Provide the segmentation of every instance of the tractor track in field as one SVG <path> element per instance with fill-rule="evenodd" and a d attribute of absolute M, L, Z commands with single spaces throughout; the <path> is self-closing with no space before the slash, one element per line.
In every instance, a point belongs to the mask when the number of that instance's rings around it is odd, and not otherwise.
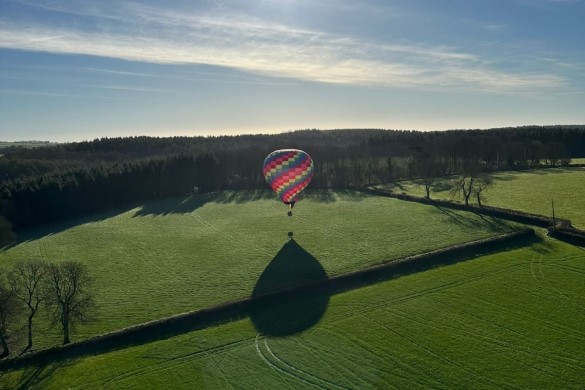
<path fill-rule="evenodd" d="M 348 390 L 350 389 L 330 381 L 316 376 L 290 364 L 279 357 L 272 351 L 265 337 L 260 338 L 260 334 L 257 334 L 255 340 L 255 346 L 257 353 L 264 362 L 274 370 L 293 378 L 307 385 L 318 388 L 327 390 L 332 389 L 341 389 Z"/>
<path fill-rule="evenodd" d="M 456 328 L 441 327 L 434 325 L 430 322 L 426 323 L 421 321 L 414 320 L 406 315 L 396 310 L 392 310 L 392 312 L 401 317 L 406 319 L 446 333 L 454 334 L 460 337 L 472 340 L 482 340 L 487 344 L 489 344 L 495 347 L 513 351 L 515 353 L 521 354 L 532 357 L 536 355 L 543 359 L 541 360 L 563 365 L 571 369 L 579 369 L 572 363 L 577 361 L 568 357 L 556 355 L 553 358 L 548 351 L 539 350 L 535 350 L 531 348 L 518 348 L 503 340 L 470 332 L 460 328 L 454 329 Z M 556 379 L 560 378 L 553 373 L 527 365 L 529 367 Z M 467 371 L 470 371 L 463 366 L 457 365 Z M 517 332 L 510 330 L 512 332 L 517 333 Z"/>
<path fill-rule="evenodd" d="M 412 299 L 416 299 L 427 295 L 431 293 L 435 293 L 455 287 L 459 287 L 464 286 L 477 280 L 481 280 L 488 276 L 495 275 L 500 273 L 507 272 L 511 269 L 515 268 L 519 268 L 524 264 L 514 264 L 505 268 L 485 274 L 471 276 L 452 282 L 437 286 L 431 287 L 421 291 L 413 292 L 408 294 L 375 304 L 371 304 L 366 307 L 365 306 L 361 309 L 355 310 L 347 317 L 340 318 L 331 322 L 333 323 L 344 320 L 349 317 L 378 308 L 386 306 L 400 304 Z"/>
<path fill-rule="evenodd" d="M 325 365 L 332 370 L 337 374 L 347 379 L 346 375 L 344 375 L 340 372 L 340 368 L 346 368 L 344 367 L 333 367 L 326 359 L 322 359 L 315 351 L 304 343 L 302 342 L 297 342 L 297 344 L 310 354 L 315 360 L 315 361 L 319 361 L 321 364 Z"/>
<path fill-rule="evenodd" d="M 510 343 L 497 338 L 482 335 L 458 328 L 456 332 L 454 328 L 443 326 L 437 326 L 430 322 L 425 322 L 414 319 L 402 311 L 395 309 L 389 309 L 394 313 L 408 320 L 442 331 L 450 333 L 454 332 L 459 336 L 477 340 L 482 339 L 495 346 L 512 350 L 515 352 L 531 356 L 537 353 L 545 360 L 562 364 L 573 369 L 578 368 L 573 364 L 580 362 L 576 359 L 561 355 L 551 355 L 550 351 L 540 350 L 536 350 L 528 347 L 520 348 L 511 346 Z M 482 318 L 476 316 L 472 316 L 471 313 L 462 310 L 458 310 L 467 316 L 473 317 L 478 321 L 503 329 L 508 332 L 516 335 L 524 339 L 530 339 L 523 334 L 501 325 L 490 322 Z M 435 302 L 444 305 L 452 309 L 456 309 L 454 306 L 445 304 L 446 303 L 434 299 Z M 464 329 L 470 325 L 457 320 Z"/>
<path fill-rule="evenodd" d="M 327 227 L 308 220 L 302 217 L 298 217 L 293 214 L 293 218 L 295 218 L 300 221 L 312 227 L 316 227 L 321 230 L 322 230 L 327 233 L 332 233 L 336 235 L 338 235 L 342 237 L 347 237 L 347 233 L 346 233 L 342 231 L 331 227 Z"/>
<path fill-rule="evenodd" d="M 581 332 L 575 332 L 573 328 L 570 328 L 556 324 L 551 323 L 539 317 L 534 316 L 527 314 L 523 314 L 519 312 L 512 313 L 517 317 L 526 320 L 527 322 L 536 323 L 548 328 L 553 329 L 558 332 L 558 333 L 568 337 L 573 337 L 585 341 L 585 333 Z M 494 303 L 484 300 L 480 303 L 485 306 L 489 306 L 495 311 L 502 314 L 507 315 L 511 314 L 509 310 L 506 310 L 499 305 Z M 473 300 L 473 297 L 468 299 Z"/>
<path fill-rule="evenodd" d="M 250 242 L 238 238 L 219 229 L 200 215 L 195 211 L 189 214 L 196 220 L 206 229 L 211 232 L 216 233 L 225 238 L 232 243 L 238 243 L 246 247 L 250 247 L 257 251 L 259 251 L 264 254 L 268 256 L 273 256 L 273 253 L 270 253 L 266 250 L 257 246 Z"/>
<path fill-rule="evenodd" d="M 572 271 L 579 274 L 585 275 L 585 270 L 574 267 L 559 263 L 554 263 L 550 266 L 561 268 L 563 268 L 567 270 Z"/>
<path fill-rule="evenodd" d="M 265 346 L 270 355 L 278 361 L 287 367 L 296 372 L 301 373 L 317 381 L 325 382 L 328 385 L 333 387 L 331 388 L 349 390 L 349 389 L 345 387 L 331 381 L 316 376 L 290 364 L 286 362 L 280 358 L 273 352 L 268 343 L 268 341 L 265 337 L 264 342 Z"/>
<path fill-rule="evenodd" d="M 404 335 L 396 330 L 386 326 L 383 324 L 373 319 L 362 314 L 363 318 L 364 318 L 390 332 L 396 335 L 415 346 L 436 359 L 446 362 L 450 366 L 457 367 L 470 374 L 474 377 L 481 383 L 489 383 L 494 386 L 498 388 L 503 389 L 498 383 L 494 382 L 490 379 L 482 375 L 478 374 L 469 368 L 458 363 L 446 357 L 436 353 L 427 347 L 419 343 L 413 339 Z M 514 386 L 515 389 L 520 387 Z"/>
<path fill-rule="evenodd" d="M 548 281 L 543 271 L 543 255 L 533 255 L 531 259 L 530 266 L 532 276 L 542 288 L 545 291 L 552 297 L 557 298 L 561 298 L 567 303 L 579 309 L 583 308 L 583 303 L 576 300 L 571 297 Z"/>
<path fill-rule="evenodd" d="M 284 374 L 307 385 L 317 387 L 322 389 L 326 389 L 326 388 L 307 381 L 301 377 L 295 374 L 283 369 L 277 365 L 271 362 L 262 352 L 260 346 L 258 342 L 259 335 L 257 335 L 255 342 L 255 348 L 257 353 L 264 362 L 271 368 L 280 374 Z"/>
<path fill-rule="evenodd" d="M 390 359 L 395 366 L 401 368 L 400 373 L 394 371 L 390 374 L 403 380 L 408 381 L 414 381 L 423 388 L 429 388 L 429 382 L 422 382 L 415 373 L 425 372 L 429 374 L 428 377 L 433 383 L 433 388 L 441 388 L 448 389 L 449 385 L 437 379 L 432 372 L 429 372 L 428 367 L 414 362 L 406 362 L 402 359 L 397 359 L 390 355 L 382 356 L 375 353 L 370 350 L 371 346 L 368 342 L 362 341 L 359 337 L 352 333 L 327 328 L 327 329 L 322 330 L 336 337 L 350 342 L 362 351 L 362 356 L 366 355 L 376 361 L 384 360 L 385 363 Z"/>
<path fill-rule="evenodd" d="M 147 367 L 133 369 L 119 374 L 110 378 L 106 381 L 97 380 L 89 382 L 85 382 L 84 384 L 70 387 L 72 389 L 82 389 L 87 388 L 88 385 L 98 384 L 102 387 L 119 380 L 124 380 L 136 376 L 148 373 L 162 371 L 188 363 L 192 359 L 202 358 L 217 353 L 225 352 L 251 342 L 251 339 L 244 339 L 232 342 L 186 354 L 177 356 L 154 363 Z"/>

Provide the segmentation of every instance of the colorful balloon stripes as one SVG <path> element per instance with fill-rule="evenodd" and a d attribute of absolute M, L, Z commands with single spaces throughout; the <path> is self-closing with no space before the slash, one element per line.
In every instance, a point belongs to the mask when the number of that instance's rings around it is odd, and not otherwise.
<path fill-rule="evenodd" d="M 309 183 L 313 175 L 313 162 L 310 156 L 303 151 L 295 149 L 284 149 L 277 150 L 269 154 L 264 161 L 263 168 L 263 173 L 266 180 L 271 187 L 285 204 L 293 204 L 298 200 L 300 193 Z"/>

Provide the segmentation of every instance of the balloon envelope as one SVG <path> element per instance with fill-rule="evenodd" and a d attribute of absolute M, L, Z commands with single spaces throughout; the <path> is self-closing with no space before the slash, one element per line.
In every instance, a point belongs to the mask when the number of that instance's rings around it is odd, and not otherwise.
<path fill-rule="evenodd" d="M 269 154 L 264 161 L 263 168 L 263 173 L 266 180 L 271 187 L 285 204 L 294 204 L 298 199 L 301 192 L 309 183 L 313 175 L 313 162 L 310 156 L 306 152 L 295 149 L 284 149 L 277 150 Z"/>

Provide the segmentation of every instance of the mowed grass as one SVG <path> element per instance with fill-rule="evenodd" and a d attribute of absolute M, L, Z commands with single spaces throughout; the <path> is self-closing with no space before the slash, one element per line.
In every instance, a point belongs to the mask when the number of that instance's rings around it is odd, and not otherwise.
<path fill-rule="evenodd" d="M 541 169 L 524 171 L 513 171 L 494 173 L 494 187 L 486 191 L 487 201 L 482 203 L 488 205 L 524 211 L 552 217 L 551 199 L 554 201 L 555 213 L 557 217 L 570 219 L 575 227 L 585 229 L 585 167 L 571 167 L 569 168 Z M 431 192 L 431 198 L 442 199 L 451 199 L 449 185 L 453 178 L 449 178 L 439 182 L 435 190 Z M 415 185 L 411 182 L 406 182 L 392 188 L 397 192 L 405 192 L 413 195 L 424 196 L 424 186 Z M 476 199 L 470 201 L 475 204 Z"/>
<path fill-rule="evenodd" d="M 436 207 L 349 192 L 314 192 L 297 204 L 293 217 L 286 217 L 287 208 L 269 193 L 236 192 L 182 199 L 165 199 L 111 215 L 96 216 L 93 221 L 80 221 L 72 226 L 56 225 L 45 231 L 28 232 L 28 240 L 0 252 L 0 267 L 7 269 L 17 260 L 42 259 L 52 262 L 75 260 L 83 262 L 94 276 L 99 312 L 94 323 L 80 326 L 72 339 L 77 340 L 151 320 L 250 296 L 261 274 L 289 238 L 288 233 L 293 232 L 295 238 L 322 266 L 329 276 L 359 269 L 388 260 L 514 230 L 519 226 L 465 212 L 447 212 Z M 35 335 L 37 349 L 59 343 L 57 334 L 49 335 L 41 311 Z"/>
<path fill-rule="evenodd" d="M 540 243 L 410 275 L 332 296 L 327 310 L 320 322 L 302 333 L 282 338 L 266 337 L 257 334 L 250 321 L 246 319 L 123 350 L 0 374 L 0 380 L 7 389 L 20 387 L 50 389 L 204 388 L 208 389 L 291 388 L 371 388 L 444 389 L 460 388 L 481 389 L 583 389 L 585 374 L 584 250 L 550 239 Z"/>

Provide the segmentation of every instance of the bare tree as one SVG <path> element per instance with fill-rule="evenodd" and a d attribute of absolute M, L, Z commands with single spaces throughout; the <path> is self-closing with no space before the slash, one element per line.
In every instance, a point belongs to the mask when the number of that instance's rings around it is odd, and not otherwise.
<path fill-rule="evenodd" d="M 470 197 L 475 194 L 479 193 L 478 200 L 481 206 L 481 192 L 490 187 L 491 187 L 491 179 L 485 180 L 488 176 L 482 173 L 482 164 L 476 159 L 471 158 L 463 161 L 462 168 L 462 174 L 453 184 L 451 192 L 452 197 L 460 195 L 463 197 L 466 206 L 468 206 Z"/>
<path fill-rule="evenodd" d="M 450 194 L 454 197 L 460 195 L 463 197 L 466 206 L 469 205 L 469 200 L 473 194 L 476 198 L 479 206 L 482 206 L 481 202 L 485 199 L 485 191 L 493 187 L 493 178 L 489 176 L 471 172 L 463 174 L 457 179 L 455 181 Z"/>
<path fill-rule="evenodd" d="M 0 358 L 9 355 L 10 351 L 9 352 L 8 340 L 10 336 L 9 329 L 14 323 L 20 311 L 20 307 L 19 303 L 6 283 L 2 274 L 0 274 L 0 344 L 2 347 L 2 353 L 0 354 Z"/>
<path fill-rule="evenodd" d="M 466 206 L 470 205 L 469 204 L 469 199 L 473 191 L 474 185 L 476 179 L 475 175 L 468 174 L 464 174 L 454 181 L 451 193 L 452 197 L 460 195 L 463 197 Z"/>
<path fill-rule="evenodd" d="M 90 319 L 95 307 L 94 302 L 93 279 L 89 274 L 86 267 L 82 263 L 75 261 L 67 261 L 57 264 L 52 264 L 49 268 L 49 274 L 46 286 L 46 296 L 53 322 L 61 325 L 63 337 L 63 344 L 70 344 L 70 333 L 78 323 L 85 323 Z"/>
<path fill-rule="evenodd" d="M 485 198 L 484 192 L 494 186 L 493 177 L 484 175 L 485 176 L 480 176 L 476 178 L 475 182 L 474 182 L 472 190 L 474 195 L 476 196 L 477 202 L 480 207 L 482 206 L 481 202 L 486 199 Z"/>
<path fill-rule="evenodd" d="M 47 266 L 45 262 L 38 260 L 30 260 L 17 263 L 12 271 L 8 275 L 8 279 L 12 292 L 16 298 L 25 303 L 28 309 L 28 343 L 25 350 L 29 350 L 33 345 L 32 332 L 33 334 L 33 320 L 43 299 L 41 284 L 47 273 Z"/>
<path fill-rule="evenodd" d="M 413 152 L 412 160 L 409 164 L 409 169 L 411 177 L 417 177 L 425 188 L 425 197 L 430 200 L 430 193 L 431 189 L 438 179 L 438 178 L 444 174 L 445 168 L 443 164 L 432 154 L 420 147 L 416 148 L 412 148 Z"/>

